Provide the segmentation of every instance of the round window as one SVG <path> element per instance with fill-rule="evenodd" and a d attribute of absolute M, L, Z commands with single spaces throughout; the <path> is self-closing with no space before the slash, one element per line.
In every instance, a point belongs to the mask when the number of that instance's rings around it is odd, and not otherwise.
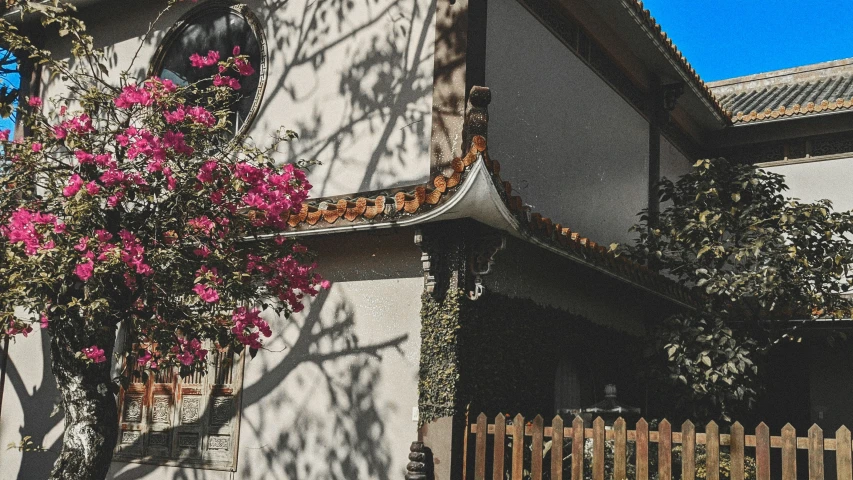
<path fill-rule="evenodd" d="M 217 51 L 222 59 L 231 56 L 235 47 L 240 47 L 240 55 L 247 55 L 250 65 L 256 70 L 251 75 L 240 78 L 240 87 L 237 100 L 232 108 L 231 121 L 235 135 L 244 135 L 257 112 L 263 93 L 266 76 L 266 45 L 260 23 L 245 4 L 236 5 L 221 1 L 213 0 L 198 6 L 182 17 L 167 34 L 156 53 L 152 67 L 152 73 L 180 85 L 194 82 L 211 77 L 218 72 L 216 64 L 202 68 L 193 67 L 189 58 L 194 54 L 206 55 L 210 51 Z"/>

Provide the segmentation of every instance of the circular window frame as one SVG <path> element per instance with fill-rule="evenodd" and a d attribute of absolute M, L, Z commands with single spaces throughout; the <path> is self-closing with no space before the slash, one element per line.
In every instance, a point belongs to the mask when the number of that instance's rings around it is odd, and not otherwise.
<path fill-rule="evenodd" d="M 242 139 L 246 137 L 260 109 L 260 105 L 263 99 L 268 75 L 268 51 L 266 38 L 261 22 L 246 4 L 238 4 L 225 0 L 208 0 L 182 15 L 176 23 L 170 27 L 159 44 L 152 58 L 149 68 L 148 76 L 159 75 L 168 50 L 189 24 L 201 16 L 209 14 L 213 11 L 229 11 L 238 15 L 245 20 L 258 41 L 259 45 L 260 57 L 258 84 L 252 104 L 245 120 L 239 131 L 235 134 L 234 139 Z"/>

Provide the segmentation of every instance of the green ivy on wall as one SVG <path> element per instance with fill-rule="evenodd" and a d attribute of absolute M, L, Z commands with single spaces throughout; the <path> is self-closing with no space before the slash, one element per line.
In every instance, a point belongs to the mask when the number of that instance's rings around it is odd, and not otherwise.
<path fill-rule="evenodd" d="M 420 425 L 442 417 L 452 416 L 468 406 L 475 414 L 482 411 L 491 416 L 499 412 L 530 415 L 553 415 L 555 374 L 559 358 L 568 355 L 583 372 L 582 399 L 586 405 L 601 400 L 605 383 L 616 383 L 620 388 L 620 398 L 631 404 L 639 404 L 643 392 L 637 380 L 638 361 L 641 357 L 639 338 L 594 323 L 582 317 L 554 308 L 541 306 L 528 299 L 520 299 L 488 292 L 475 303 L 467 299 L 463 291 L 451 289 L 444 299 L 438 300 L 428 294 L 423 294 L 421 314 L 421 346 L 419 380 L 419 419 Z"/>
<path fill-rule="evenodd" d="M 457 403 L 460 383 L 459 356 L 459 335 L 461 330 L 462 304 L 465 295 L 460 289 L 450 289 L 442 300 L 437 300 L 427 293 L 422 294 L 421 323 L 421 342 L 419 380 L 419 426 L 441 417 L 454 415 Z"/>

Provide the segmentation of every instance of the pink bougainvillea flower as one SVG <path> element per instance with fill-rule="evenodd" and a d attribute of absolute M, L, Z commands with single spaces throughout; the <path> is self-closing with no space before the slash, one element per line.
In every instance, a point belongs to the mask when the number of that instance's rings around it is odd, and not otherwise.
<path fill-rule="evenodd" d="M 28 104 L 30 107 L 37 108 L 41 107 L 43 105 L 43 101 L 40 97 L 36 96 L 35 96 L 28 98 Z"/>
<path fill-rule="evenodd" d="M 215 64 L 219 61 L 220 57 L 219 53 L 217 51 L 209 50 L 206 56 L 202 56 L 197 53 L 193 53 L 189 58 L 192 66 L 196 68 L 201 68 L 211 66 Z"/>
<path fill-rule="evenodd" d="M 111 195 L 107 199 L 107 206 L 111 208 L 115 208 L 121 201 L 124 197 L 124 192 L 120 190 Z"/>
<path fill-rule="evenodd" d="M 208 236 L 215 227 L 214 222 L 208 217 L 203 215 L 199 217 L 193 218 L 187 221 L 188 225 L 197 231 Z"/>
<path fill-rule="evenodd" d="M 4 129 L 0 130 L 0 141 L 8 141 L 11 131 L 10 129 Z"/>
<path fill-rule="evenodd" d="M 235 61 L 235 66 L 240 75 L 245 76 L 249 76 L 255 73 L 255 69 L 249 64 L 247 60 L 236 58 Z"/>
<path fill-rule="evenodd" d="M 34 152 L 40 152 L 43 148 L 43 144 L 38 142 L 35 142 L 31 144 L 31 151 Z"/>
<path fill-rule="evenodd" d="M 93 154 L 80 150 L 76 150 L 74 153 L 76 158 L 81 164 L 85 164 L 94 163 L 95 156 Z"/>
<path fill-rule="evenodd" d="M 94 161 L 95 164 L 103 167 L 114 168 L 116 164 L 113 158 L 112 154 L 108 153 L 96 155 L 95 154 Z"/>
<path fill-rule="evenodd" d="M 232 55 L 234 56 L 238 56 L 240 54 L 241 48 L 240 46 L 235 46 L 232 51 Z"/>
<path fill-rule="evenodd" d="M 108 242 L 113 239 L 113 235 L 107 231 L 103 229 L 98 229 L 96 230 L 95 231 L 95 235 L 98 241 L 104 243 L 104 242 Z"/>
<path fill-rule="evenodd" d="M 100 192 L 100 188 L 98 184 L 93 181 L 89 181 L 85 186 L 85 188 L 88 194 L 93 196 L 98 194 Z"/>
<path fill-rule="evenodd" d="M 240 307 L 233 311 L 232 317 L 233 325 L 231 330 L 239 342 L 251 348 L 261 348 L 260 335 L 269 338 L 272 333 L 271 329 L 268 323 L 260 317 L 260 310 L 256 309 L 249 309 L 245 307 Z"/>
<path fill-rule="evenodd" d="M 40 316 L 40 325 L 42 329 L 45 329 L 49 327 L 49 320 L 48 316 L 44 313 L 43 312 Z"/>
<path fill-rule="evenodd" d="M 146 349 L 139 353 L 137 359 L 137 363 L 142 366 L 147 366 L 153 358 L 152 353 Z"/>
<path fill-rule="evenodd" d="M 88 261 L 77 265 L 74 272 L 82 281 L 86 282 L 92 277 L 94 269 L 94 263 L 90 260 Z"/>
<path fill-rule="evenodd" d="M 213 126 L 216 122 L 216 117 L 210 112 L 203 107 L 199 106 L 194 106 L 187 109 L 187 114 L 192 120 L 195 123 L 209 127 Z"/>
<path fill-rule="evenodd" d="M 227 76 L 223 76 L 218 74 L 214 76 L 213 82 L 214 86 L 225 86 L 230 88 L 234 90 L 240 90 L 241 86 L 238 80 L 235 78 Z"/>
<path fill-rule="evenodd" d="M 74 247 L 73 246 L 74 250 L 81 252 L 88 250 L 88 243 L 90 239 L 86 236 L 82 236 Z"/>
<path fill-rule="evenodd" d="M 21 333 L 26 338 L 30 332 L 34 331 L 30 325 L 22 325 L 16 324 L 12 325 L 6 329 L 6 333 L 11 336 L 18 335 L 16 334 Z"/>
<path fill-rule="evenodd" d="M 97 347 L 97 345 L 93 345 L 93 346 L 82 349 L 82 353 L 90 360 L 91 360 L 95 363 L 101 363 L 106 361 L 106 358 L 104 350 Z"/>
<path fill-rule="evenodd" d="M 196 284 L 192 290 L 204 301 L 208 303 L 217 303 L 220 299 L 219 295 L 216 289 L 208 287 L 202 284 Z"/>
<path fill-rule="evenodd" d="M 122 89 L 122 92 L 114 100 L 116 107 L 122 109 L 129 109 L 135 105 L 148 106 L 153 103 L 153 97 L 147 89 L 138 87 L 137 85 L 128 85 Z"/>
<path fill-rule="evenodd" d="M 65 197 L 71 197 L 75 195 L 83 186 L 84 182 L 79 174 L 74 174 L 69 178 L 68 185 L 61 191 Z"/>
<path fill-rule="evenodd" d="M 216 169 L 218 165 L 216 160 L 211 159 L 203 164 L 201 168 L 200 166 L 199 172 L 196 177 L 200 182 L 205 183 L 209 183 L 215 180 L 213 174 Z"/>
<path fill-rule="evenodd" d="M 164 112 L 165 121 L 169 124 L 173 124 L 181 122 L 186 118 L 186 111 L 183 105 L 179 105 L 176 109 L 170 112 Z"/>

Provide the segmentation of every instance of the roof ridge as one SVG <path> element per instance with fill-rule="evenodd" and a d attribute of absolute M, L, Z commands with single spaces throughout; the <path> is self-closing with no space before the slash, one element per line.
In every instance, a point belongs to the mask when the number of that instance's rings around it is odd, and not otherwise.
<path fill-rule="evenodd" d="M 853 71 L 853 57 L 798 66 L 735 77 L 709 82 L 706 83 L 713 91 L 722 87 L 750 82 L 754 81 L 801 74 L 803 75 L 815 72 L 836 69 L 841 71 L 837 74 L 832 75 L 842 75 L 844 71 Z"/>

